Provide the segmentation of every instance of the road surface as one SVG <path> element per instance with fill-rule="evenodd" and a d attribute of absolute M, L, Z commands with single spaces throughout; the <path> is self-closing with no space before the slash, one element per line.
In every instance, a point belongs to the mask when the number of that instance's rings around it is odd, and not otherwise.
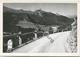
<path fill-rule="evenodd" d="M 65 53 L 65 48 L 64 47 L 67 37 L 69 37 L 70 31 L 66 31 L 68 32 L 63 32 L 55 33 L 48 36 L 51 38 L 49 38 L 46 36 L 43 37 L 35 41 L 24 46 L 13 51 L 12 53 L 58 53 L 56 52 L 62 53 L 60 52 Z M 51 39 L 54 39 L 54 41 L 51 41 Z"/>

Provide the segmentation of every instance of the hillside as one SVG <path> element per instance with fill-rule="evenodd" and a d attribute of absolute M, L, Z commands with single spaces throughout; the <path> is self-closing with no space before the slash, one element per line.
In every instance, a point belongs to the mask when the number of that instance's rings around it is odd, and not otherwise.
<path fill-rule="evenodd" d="M 46 12 L 41 10 L 37 10 L 33 13 L 35 14 L 30 14 L 28 15 L 30 19 L 34 21 L 36 23 L 38 23 L 44 25 L 66 25 L 71 24 L 73 20 L 72 20 L 67 17 L 61 15 L 57 15 L 53 13 L 49 12 Z"/>
<path fill-rule="evenodd" d="M 8 28 L 9 32 L 11 29 L 12 28 L 13 29 L 16 25 L 17 23 L 19 26 L 19 21 L 23 20 L 22 21 L 25 19 L 25 22 L 26 20 L 29 24 L 34 23 L 31 25 L 26 24 L 26 26 L 29 26 L 27 27 L 32 26 L 35 24 L 44 25 L 49 26 L 56 25 L 60 26 L 64 25 L 65 26 L 70 25 L 73 21 L 73 19 L 69 19 L 69 18 L 65 16 L 59 15 L 49 12 L 43 11 L 43 10 L 29 11 L 25 11 L 21 9 L 21 10 L 12 9 L 7 7 L 3 6 L 3 19 L 4 17 L 3 23 L 4 27 L 3 25 L 5 32 Z M 9 29 L 8 27 L 9 25 Z M 11 27 L 11 28 L 10 28 L 10 27 Z"/>

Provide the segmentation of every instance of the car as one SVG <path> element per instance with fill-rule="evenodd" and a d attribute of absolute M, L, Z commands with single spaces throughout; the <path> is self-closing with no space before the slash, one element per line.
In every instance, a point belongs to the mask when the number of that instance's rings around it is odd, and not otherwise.
<path fill-rule="evenodd" d="M 7 34 L 3 34 L 3 52 L 7 52 L 10 51 L 14 48 L 16 48 L 19 44 L 19 39 L 16 33 L 16 35 L 10 34 L 5 35 Z"/>
<path fill-rule="evenodd" d="M 21 37 L 22 41 L 22 43 L 25 43 L 31 40 L 33 40 L 34 36 L 35 37 L 34 33 L 30 32 L 32 33 L 25 33 L 18 35 Z"/>

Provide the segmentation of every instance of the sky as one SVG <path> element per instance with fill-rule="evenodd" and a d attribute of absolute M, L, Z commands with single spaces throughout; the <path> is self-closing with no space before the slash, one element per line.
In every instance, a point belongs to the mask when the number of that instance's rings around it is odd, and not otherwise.
<path fill-rule="evenodd" d="M 77 16 L 77 4 L 75 3 L 4 3 L 3 5 L 8 7 L 11 8 L 16 9 L 20 9 L 27 10 L 34 11 L 38 9 L 41 9 L 45 11 L 55 13 L 66 16 Z"/>

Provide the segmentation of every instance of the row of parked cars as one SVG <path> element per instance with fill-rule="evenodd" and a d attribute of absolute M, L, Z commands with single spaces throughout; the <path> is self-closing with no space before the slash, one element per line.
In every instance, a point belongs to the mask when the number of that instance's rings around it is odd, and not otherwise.
<path fill-rule="evenodd" d="M 36 37 L 36 35 L 37 35 L 37 37 L 38 39 L 49 34 L 53 34 L 54 33 L 60 32 L 61 30 L 60 29 L 55 31 L 51 29 L 52 30 L 46 31 L 44 32 L 44 31 L 37 31 L 37 32 L 27 32 L 25 31 L 25 33 L 20 33 L 20 34 L 19 33 L 9 33 L 9 32 L 5 32 L 3 33 L 3 52 L 8 52 L 13 50 L 22 44 L 27 43 L 30 41 L 34 40 L 35 37 Z M 35 35 L 35 34 L 37 34 Z M 60 31 L 59 30 L 60 30 Z"/>
<path fill-rule="evenodd" d="M 38 39 L 39 38 L 40 38 L 49 34 L 45 32 L 45 33 L 42 31 L 37 32 L 33 32 L 20 34 L 16 33 L 13 34 L 6 32 L 3 33 L 3 52 L 10 52 L 16 48 L 20 45 L 25 43 L 29 43 L 28 42 L 33 40 L 35 37 L 35 33 L 36 33 Z"/>

